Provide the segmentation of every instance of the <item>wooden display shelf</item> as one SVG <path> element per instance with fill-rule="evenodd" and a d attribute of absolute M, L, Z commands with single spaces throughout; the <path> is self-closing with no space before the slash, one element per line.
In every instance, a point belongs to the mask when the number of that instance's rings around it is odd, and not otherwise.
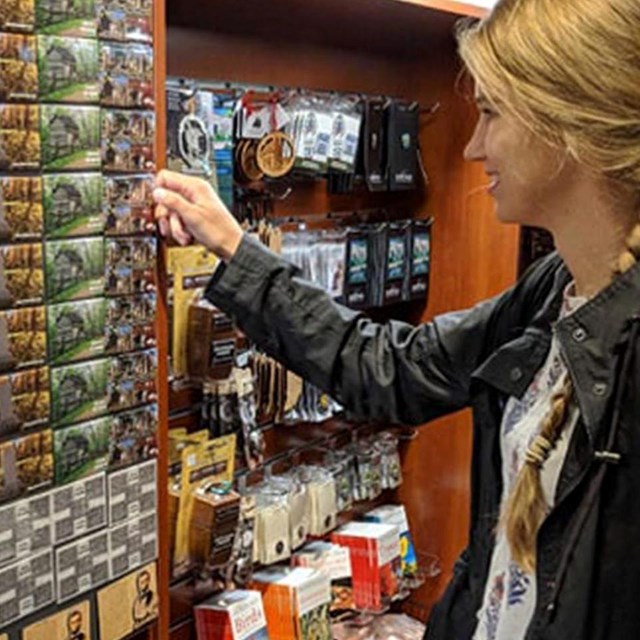
<path fill-rule="evenodd" d="M 294 186 L 293 194 L 276 205 L 276 215 L 295 216 L 369 206 L 401 206 L 406 217 L 434 218 L 432 241 L 432 271 L 428 305 L 424 309 L 418 304 L 392 310 L 391 315 L 414 323 L 427 320 L 441 312 L 467 307 L 508 287 L 516 277 L 519 228 L 503 226 L 496 220 L 491 199 L 481 188 L 486 179 L 481 167 L 465 163 L 461 155 L 475 123 L 475 108 L 455 89 L 460 70 L 453 34 L 455 23 L 464 15 L 479 17 L 484 11 L 466 2 L 435 0 L 277 0 L 267 3 L 254 0 L 218 0 L 206 4 L 195 0 L 166 0 L 166 22 L 164 0 L 156 0 L 156 95 L 158 111 L 158 166 L 164 165 L 166 136 L 164 82 L 168 76 L 394 96 L 417 101 L 425 108 L 439 102 L 440 110 L 434 115 L 421 117 L 420 139 L 423 162 L 429 177 L 429 187 L 409 195 L 363 195 L 358 204 L 347 196 L 329 197 L 322 182 Z M 416 548 L 436 554 L 442 561 L 443 574 L 428 582 L 411 598 L 428 612 L 449 580 L 454 560 L 467 541 L 471 432 L 469 412 L 459 412 L 420 429 L 417 438 L 403 445 L 403 486 L 395 493 L 407 508 Z M 188 597 L 172 588 L 173 610 L 180 604 L 183 623 L 171 626 L 170 615 L 166 472 L 160 465 L 160 576 L 161 614 L 156 637 L 182 639 L 194 637 Z M 169 393 L 162 369 L 159 374 L 161 430 L 160 457 L 166 461 Z M 265 434 L 273 452 L 299 441 L 301 428 L 281 427 Z M 166 333 L 166 306 L 161 306 L 158 326 Z"/>

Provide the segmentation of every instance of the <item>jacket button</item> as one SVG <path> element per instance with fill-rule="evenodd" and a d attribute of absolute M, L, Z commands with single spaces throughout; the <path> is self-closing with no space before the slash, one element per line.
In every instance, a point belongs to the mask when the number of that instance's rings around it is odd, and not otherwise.
<path fill-rule="evenodd" d="M 511 381 L 516 382 L 522 378 L 523 374 L 522 370 L 518 367 L 514 367 L 511 371 L 510 373 L 510 377 Z"/>
<path fill-rule="evenodd" d="M 602 382 L 598 382 L 593 385 L 592 390 L 593 394 L 600 397 L 605 395 L 607 390 L 607 384 Z"/>
<path fill-rule="evenodd" d="M 573 331 L 572 336 L 575 342 L 581 343 L 582 342 L 587 338 L 587 333 L 585 329 L 581 327 L 578 327 Z"/>

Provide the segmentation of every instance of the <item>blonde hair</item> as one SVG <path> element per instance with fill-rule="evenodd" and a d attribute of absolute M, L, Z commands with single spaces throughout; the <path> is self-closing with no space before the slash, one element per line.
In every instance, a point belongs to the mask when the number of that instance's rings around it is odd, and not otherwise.
<path fill-rule="evenodd" d="M 483 21 L 462 23 L 457 33 L 460 55 L 480 91 L 498 110 L 516 117 L 537 136 L 567 153 L 578 162 L 604 176 L 614 185 L 635 196 L 635 201 L 640 208 L 640 29 L 640 2 L 636 0 L 501 0 Z M 514 560 L 528 572 L 534 571 L 537 534 L 548 509 L 540 484 L 540 471 L 562 433 L 573 394 L 571 381 L 568 375 L 561 390 L 553 396 L 550 411 L 543 421 L 540 432 L 527 451 L 523 467 L 503 508 L 500 524 L 505 530 Z M 630 269 L 640 258 L 640 222 L 630 233 L 623 252 L 612 269 L 614 275 Z"/>

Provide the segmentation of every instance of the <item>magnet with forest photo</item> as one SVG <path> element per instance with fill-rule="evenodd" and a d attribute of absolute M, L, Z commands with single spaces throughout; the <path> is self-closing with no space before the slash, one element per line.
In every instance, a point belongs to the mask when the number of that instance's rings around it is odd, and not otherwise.
<path fill-rule="evenodd" d="M 42 237 L 44 228 L 42 198 L 42 179 L 38 177 L 25 177 L 5 176 L 0 178 L 0 243 L 38 239 Z"/>
<path fill-rule="evenodd" d="M 110 417 L 103 417 L 97 419 L 54 430 L 55 485 L 60 485 L 85 478 L 106 469 L 108 456 L 110 432 Z"/>
<path fill-rule="evenodd" d="M 45 253 L 47 280 L 47 298 L 49 303 L 61 302 L 101 296 L 104 291 L 104 275 L 105 271 L 104 252 L 104 240 L 100 237 L 90 238 L 49 241 L 45 243 Z"/>
<path fill-rule="evenodd" d="M 51 429 L 44 430 L 18 436 L 0 442 L 0 503 L 13 499 L 31 492 L 51 485 L 53 480 L 54 463 L 53 454 L 53 435 Z"/>
<path fill-rule="evenodd" d="M 89 173 L 85 174 L 53 174 L 45 175 L 43 179 L 43 200 L 45 233 L 48 238 L 60 238 L 78 236 L 87 236 L 101 234 L 104 229 L 104 220 L 102 212 L 102 196 L 103 192 L 102 177 L 100 173 Z"/>
<path fill-rule="evenodd" d="M 0 104 L 0 171 L 9 171 L 13 172 L 26 171 L 31 171 L 39 169 L 41 164 L 41 151 L 43 147 L 41 143 L 40 122 L 40 106 L 35 104 L 31 105 L 25 104 Z"/>
<path fill-rule="evenodd" d="M 39 96 L 41 102 L 64 102 L 78 104 L 99 104 L 99 83 L 98 78 L 99 58 L 97 42 L 91 39 L 38 35 L 38 70 Z"/>
<path fill-rule="evenodd" d="M 37 42 L 35 36 L 29 35 L 0 33 L 0 102 L 28 102 L 37 100 L 38 92 Z"/>
<path fill-rule="evenodd" d="M 45 366 L 0 376 L 0 437 L 16 434 L 20 432 L 47 425 L 50 418 L 49 368 Z"/>
<path fill-rule="evenodd" d="M 44 267 L 42 243 L 25 243 L 20 244 L 0 246 L 0 309 L 40 304 L 44 297 Z"/>
<path fill-rule="evenodd" d="M 51 368 L 51 419 L 53 426 L 62 426 L 91 419 L 107 413 L 107 392 L 109 373 L 109 358 L 103 358 L 95 360 Z"/>
<path fill-rule="evenodd" d="M 44 170 L 50 172 L 76 170 L 100 170 L 101 165 L 100 156 L 100 108 L 91 106 L 63 105 L 47 104 L 41 106 L 41 124 L 40 128 L 43 153 L 42 161 Z"/>
<path fill-rule="evenodd" d="M 26 369 L 36 366 L 40 366 L 46 363 L 47 357 L 46 311 L 44 306 L 38 306 L 0 311 L 0 373 L 12 372 L 21 369 Z"/>
<path fill-rule="evenodd" d="M 87 300 L 68 302 L 49 306 L 47 316 L 48 355 L 50 364 L 55 365 L 99 357 L 105 354 L 105 325 L 107 306 L 105 298 L 97 298 Z"/>
<path fill-rule="evenodd" d="M 75 0 L 71 1 L 59 0 L 35 0 L 35 10 L 36 28 L 38 33 L 59 36 L 87 38 L 95 38 L 97 33 L 97 11 L 96 0 Z"/>
<path fill-rule="evenodd" d="M 4 2 L 0 3 L 0 31 L 22 33 L 32 33 L 35 28 L 35 0 L 14 0 L 11 2 Z"/>

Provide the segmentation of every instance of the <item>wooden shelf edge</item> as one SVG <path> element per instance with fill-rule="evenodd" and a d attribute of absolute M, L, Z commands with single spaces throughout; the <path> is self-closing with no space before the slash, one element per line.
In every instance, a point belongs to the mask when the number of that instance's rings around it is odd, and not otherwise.
<path fill-rule="evenodd" d="M 393 0 L 396 2 L 402 2 L 418 6 L 429 9 L 433 9 L 447 12 L 462 16 L 476 17 L 481 18 L 488 14 L 489 10 L 487 9 L 463 2 L 459 2 L 454 0 Z"/>

